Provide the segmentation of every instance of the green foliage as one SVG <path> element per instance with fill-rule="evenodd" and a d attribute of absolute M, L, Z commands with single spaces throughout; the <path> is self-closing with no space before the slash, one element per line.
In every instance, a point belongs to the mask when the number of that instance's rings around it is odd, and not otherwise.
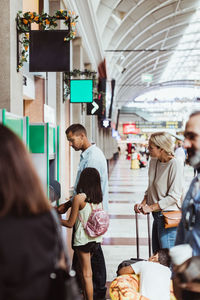
<path fill-rule="evenodd" d="M 88 79 L 93 79 L 93 93 L 94 97 L 96 97 L 98 96 L 97 87 L 97 81 L 96 76 L 97 72 L 91 71 L 87 69 L 86 69 L 83 71 L 77 70 L 79 69 L 74 69 L 73 71 L 69 72 L 64 72 L 63 75 L 64 86 L 63 97 L 64 101 L 68 99 L 68 97 L 70 94 L 70 81 L 71 77 L 78 78 L 82 77 L 83 76 Z"/>
<path fill-rule="evenodd" d="M 31 23 L 35 23 L 39 25 L 41 30 L 50 30 L 54 29 L 58 26 L 57 21 L 59 20 L 63 20 L 67 30 L 69 31 L 67 36 L 64 39 L 65 43 L 75 38 L 76 34 L 76 25 L 78 17 L 75 13 L 70 11 L 64 10 L 56 11 L 55 15 L 51 16 L 48 13 L 38 14 L 35 12 L 26 12 L 23 14 L 21 10 L 17 14 L 16 18 L 18 34 L 20 35 L 19 41 L 21 45 L 21 53 L 17 70 L 22 67 L 24 62 L 27 62 L 28 54 L 28 50 L 30 42 L 29 37 L 29 33 L 31 29 Z"/>

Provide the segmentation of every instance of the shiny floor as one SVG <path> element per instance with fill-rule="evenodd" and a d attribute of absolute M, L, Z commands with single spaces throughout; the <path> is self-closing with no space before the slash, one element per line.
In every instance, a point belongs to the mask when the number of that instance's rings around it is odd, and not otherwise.
<path fill-rule="evenodd" d="M 148 182 L 148 167 L 136 170 L 131 169 L 131 164 L 130 160 L 126 160 L 124 155 L 122 153 L 113 169 L 109 179 L 109 206 L 110 224 L 109 229 L 105 235 L 102 246 L 105 258 L 107 271 L 107 278 L 108 288 L 110 283 L 116 276 L 116 271 L 117 267 L 121 261 L 137 256 L 136 249 L 136 239 L 135 220 L 135 216 L 133 208 L 135 203 L 142 201 Z M 147 222 L 146 216 L 139 216 L 139 222 L 140 258 L 148 258 L 149 254 L 148 245 Z M 186 166 L 184 170 L 185 186 L 186 191 L 194 175 L 193 168 Z M 108 293 L 107 294 L 107 299 L 110 299 Z"/>

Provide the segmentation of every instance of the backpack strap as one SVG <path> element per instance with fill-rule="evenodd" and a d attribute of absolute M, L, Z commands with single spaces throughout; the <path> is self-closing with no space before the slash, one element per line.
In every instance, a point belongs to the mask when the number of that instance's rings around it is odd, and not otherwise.
<path fill-rule="evenodd" d="M 84 220 L 83 219 L 80 214 L 81 213 L 78 213 L 78 217 L 83 227 L 84 229 L 85 227 Z"/>
<path fill-rule="evenodd" d="M 80 211 L 78 214 L 78 217 L 80 221 L 81 222 L 84 229 L 85 229 L 86 224 L 84 224 L 84 221 L 81 215 L 80 216 Z M 91 207 L 92 211 L 91 212 L 92 214 L 93 208 L 92 203 L 89 203 Z M 87 201 L 86 204 L 88 203 Z M 86 223 L 87 223 L 87 222 L 86 221 Z"/>
<path fill-rule="evenodd" d="M 94 208 L 92 204 L 93 203 L 89 203 L 93 212 Z M 101 207 L 103 211 L 103 202 L 101 202 Z"/>

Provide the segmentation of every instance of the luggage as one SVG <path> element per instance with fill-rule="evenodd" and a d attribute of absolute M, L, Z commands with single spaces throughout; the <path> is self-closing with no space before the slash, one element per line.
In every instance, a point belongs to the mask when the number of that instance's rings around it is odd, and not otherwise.
<path fill-rule="evenodd" d="M 120 269 L 125 266 L 128 266 L 138 261 L 140 261 L 145 260 L 140 257 L 139 246 L 139 234 L 138 217 L 138 213 L 135 213 L 136 229 L 136 241 L 137 257 L 135 258 L 131 258 L 127 260 L 122 261 L 119 265 L 117 270 L 117 274 Z M 148 244 L 149 258 L 151 255 L 151 245 L 150 222 L 150 214 L 148 214 L 146 215 L 147 219 L 147 223 L 148 239 Z M 143 214 L 142 216 L 144 216 Z"/>
<path fill-rule="evenodd" d="M 150 300 L 140 294 L 139 291 L 139 278 L 137 275 L 133 274 L 126 274 L 128 275 L 123 275 L 119 276 L 113 280 L 110 286 L 109 291 L 110 296 L 112 300 Z"/>
<path fill-rule="evenodd" d="M 149 297 L 148 299 L 140 294 L 139 291 L 139 276 L 134 274 L 129 274 L 125 275 L 122 275 L 115 278 L 112 282 L 109 289 L 109 293 L 112 300 L 149 300 Z M 174 294 L 173 285 L 173 283 L 171 279 L 170 286 L 170 300 L 177 300 Z"/>

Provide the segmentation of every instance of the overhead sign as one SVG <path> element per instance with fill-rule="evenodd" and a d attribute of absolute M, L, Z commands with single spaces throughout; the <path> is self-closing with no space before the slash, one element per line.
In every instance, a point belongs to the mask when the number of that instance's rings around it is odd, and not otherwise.
<path fill-rule="evenodd" d="M 30 43 L 29 66 L 29 72 L 66 72 L 70 71 L 70 43 L 64 41 L 65 37 L 68 36 L 68 30 L 30 30 Z"/>
<path fill-rule="evenodd" d="M 139 128 L 136 128 L 136 124 L 134 123 L 130 123 L 132 124 L 123 124 L 123 134 L 137 134 L 141 131 L 140 130 Z"/>
<path fill-rule="evenodd" d="M 107 119 L 105 119 L 101 121 L 101 126 L 105 128 L 110 128 L 111 126 L 111 121 Z"/>
<path fill-rule="evenodd" d="M 87 115 L 96 115 L 101 116 L 102 114 L 102 100 L 100 99 L 94 99 L 92 103 L 88 103 L 87 106 Z"/>
<path fill-rule="evenodd" d="M 136 127 L 139 128 L 161 128 L 174 129 L 178 129 L 183 127 L 183 125 L 182 121 L 170 121 L 150 122 L 147 121 L 145 122 L 136 121 L 135 124 Z"/>
<path fill-rule="evenodd" d="M 92 102 L 93 108 L 91 111 L 91 114 L 95 114 L 95 112 L 99 109 L 99 105 L 94 101 Z"/>
<path fill-rule="evenodd" d="M 144 82 L 152 82 L 153 80 L 153 75 L 148 73 L 143 73 L 141 76 L 141 81 Z"/>

